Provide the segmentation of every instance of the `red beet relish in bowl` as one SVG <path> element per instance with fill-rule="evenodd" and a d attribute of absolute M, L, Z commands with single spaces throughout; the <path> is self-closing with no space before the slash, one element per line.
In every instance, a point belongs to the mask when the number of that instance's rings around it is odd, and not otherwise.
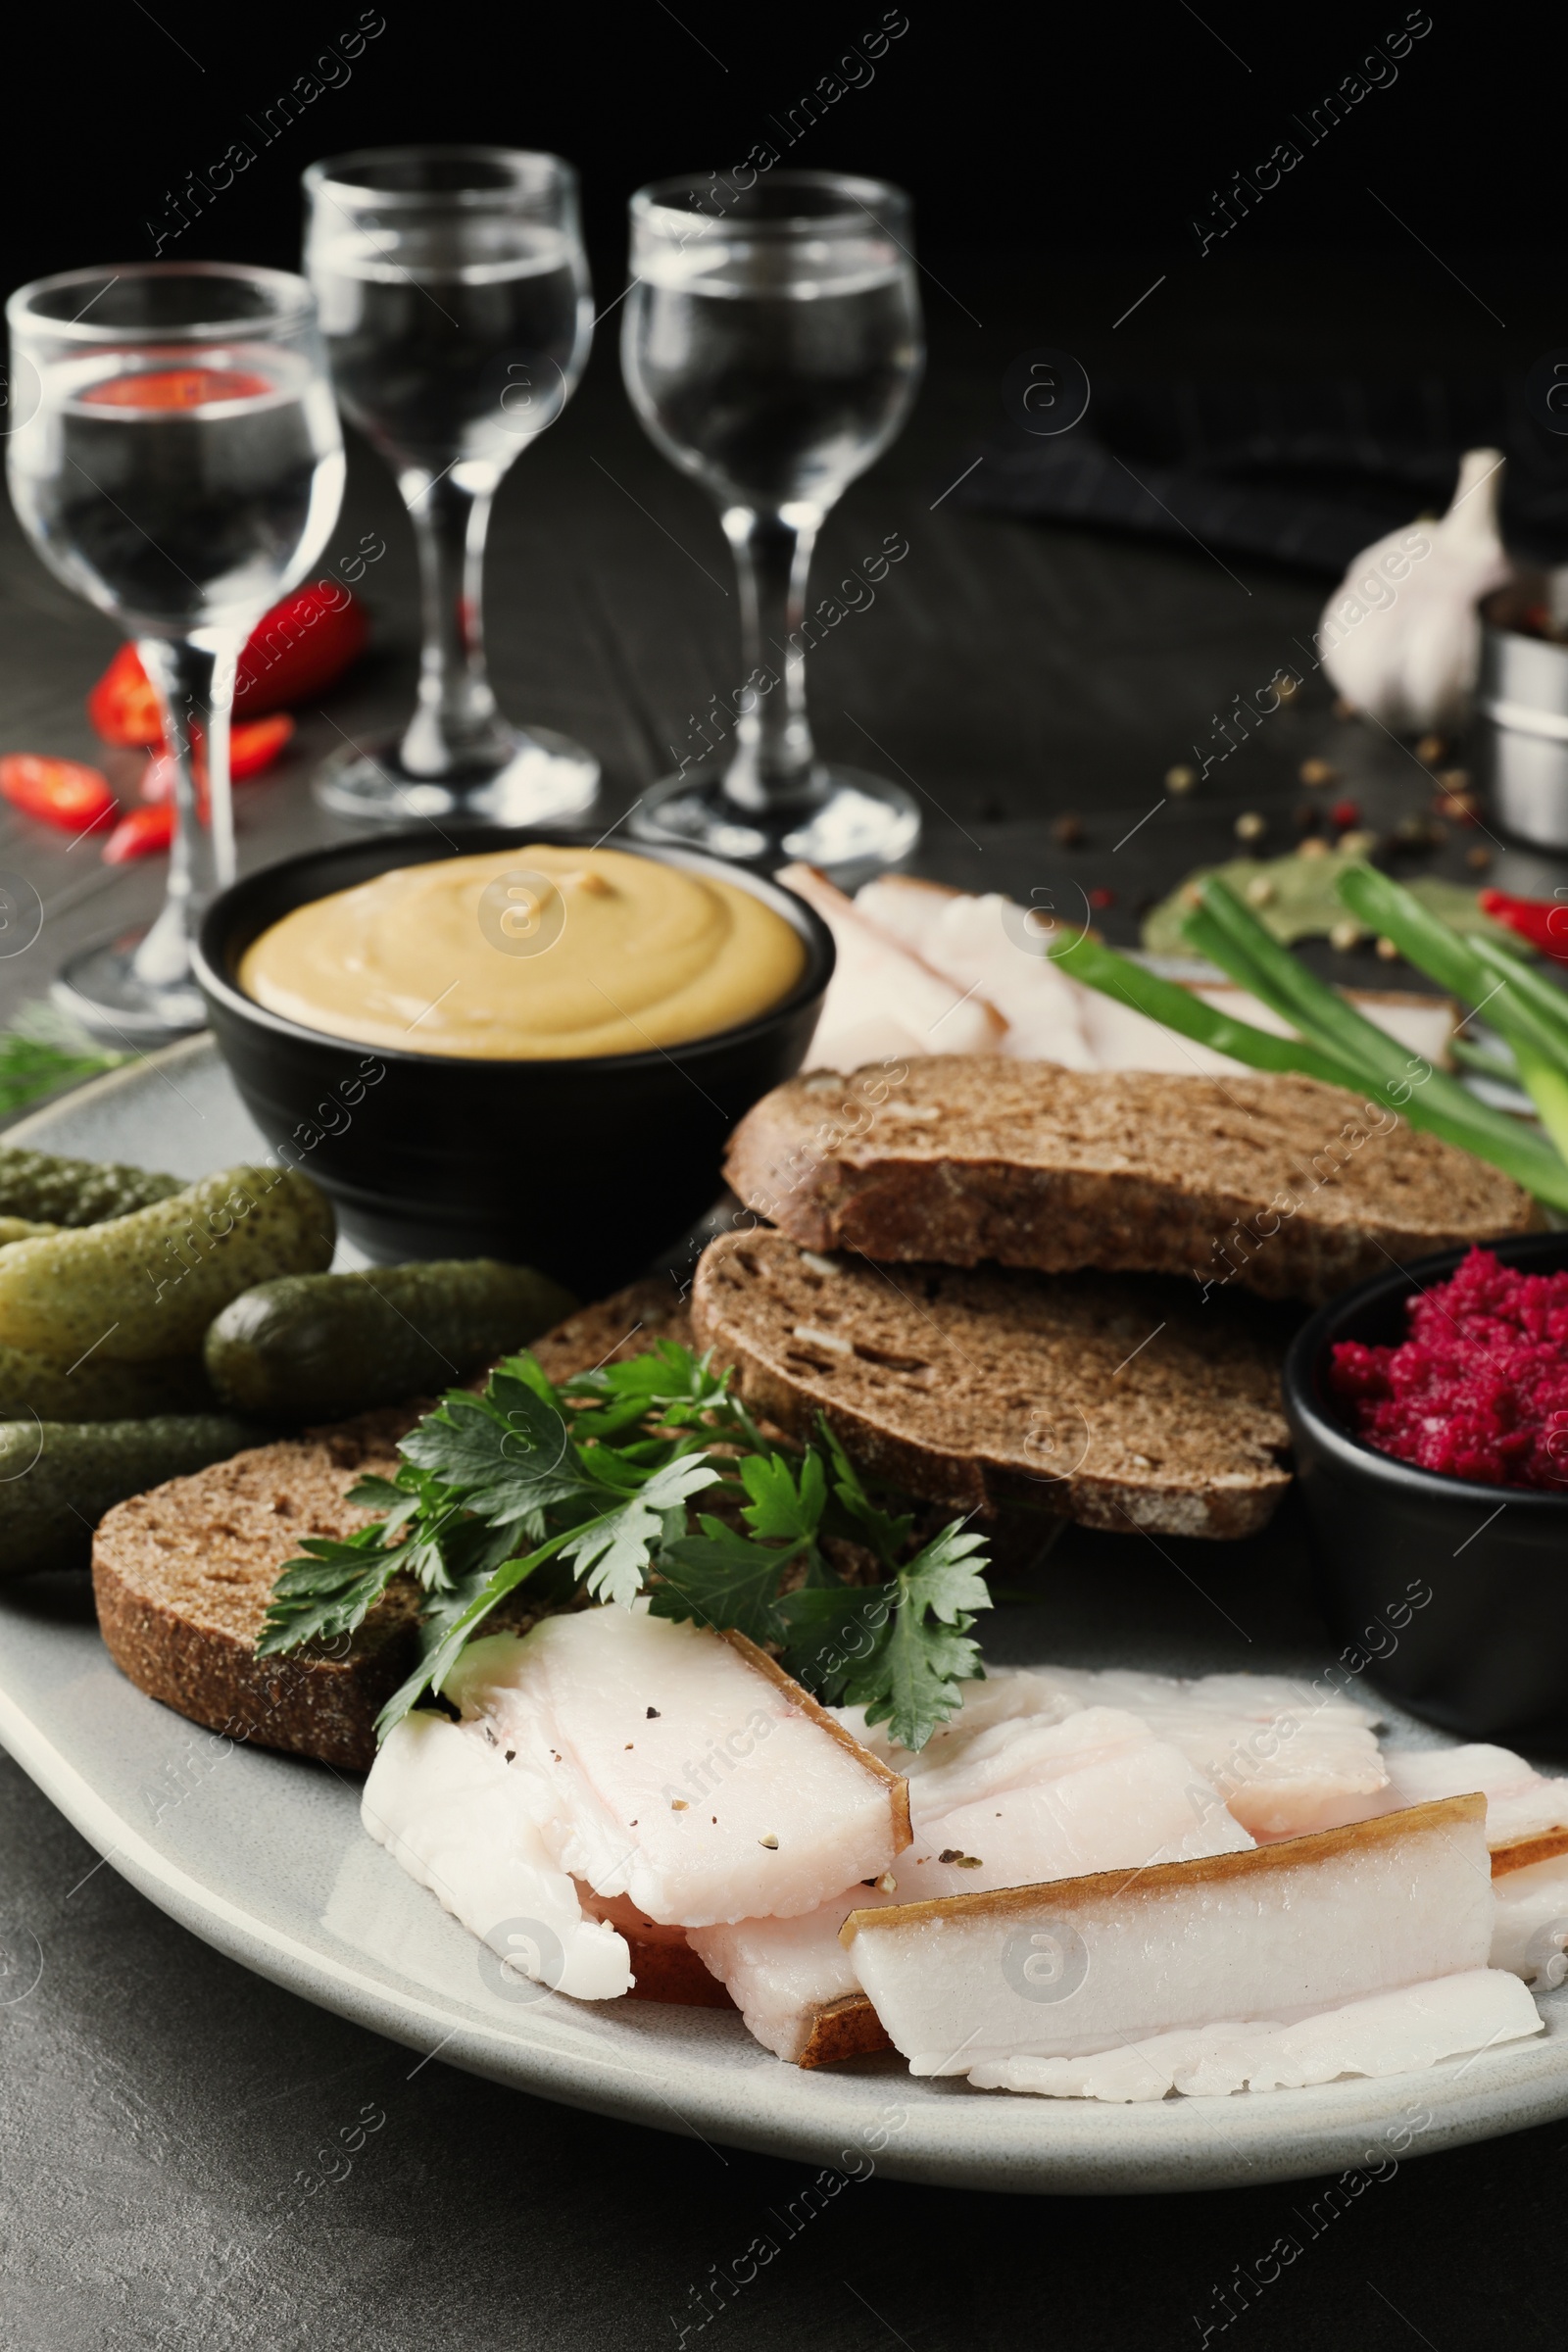
<path fill-rule="evenodd" d="M 1408 1337 L 1394 1347 L 1346 1342 L 1334 1344 L 1328 1385 L 1353 1433 L 1364 1443 L 1399 1460 L 1473 1483 L 1568 1494 L 1568 1270 L 1533 1274 L 1500 1262 L 1492 1251 L 1474 1247 L 1449 1279 L 1407 1299 Z"/>

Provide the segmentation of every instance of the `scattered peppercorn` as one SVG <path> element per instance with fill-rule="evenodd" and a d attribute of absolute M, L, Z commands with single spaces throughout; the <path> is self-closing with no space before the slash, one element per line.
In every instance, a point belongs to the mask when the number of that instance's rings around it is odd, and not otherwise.
<path fill-rule="evenodd" d="M 1356 947 L 1360 942 L 1363 935 L 1360 926 L 1354 922 L 1348 919 L 1334 923 L 1329 935 L 1331 945 L 1338 951 L 1347 952 Z"/>
<path fill-rule="evenodd" d="M 1061 846 L 1070 847 L 1080 843 L 1084 837 L 1082 821 L 1071 812 L 1063 814 L 1054 820 L 1052 826 L 1053 837 Z"/>
<path fill-rule="evenodd" d="M 1396 942 L 1386 937 L 1380 937 L 1376 943 L 1376 954 L 1382 960 L 1391 961 L 1397 959 L 1400 952 Z"/>
<path fill-rule="evenodd" d="M 651 1720 L 660 1718 L 661 1711 L 650 1705 L 646 1711 L 646 1718 Z"/>
<path fill-rule="evenodd" d="M 1089 906 L 1096 909 L 1103 909 L 1115 905 L 1116 895 L 1115 890 L 1102 886 L 1098 886 L 1089 890 L 1086 895 Z"/>
<path fill-rule="evenodd" d="M 1489 870 L 1493 860 L 1493 853 L 1478 844 L 1465 853 L 1466 865 L 1473 871 L 1482 872 Z"/>
<path fill-rule="evenodd" d="M 1329 846 L 1325 839 L 1320 836 L 1310 836 L 1300 843 L 1298 854 L 1302 858 L 1322 858 L 1329 856 Z"/>
<path fill-rule="evenodd" d="M 1342 799 L 1332 806 L 1329 812 L 1330 821 L 1339 829 L 1347 829 L 1359 824 L 1361 812 L 1357 805 L 1348 799 Z"/>
<path fill-rule="evenodd" d="M 1199 780 L 1197 771 L 1189 765 L 1176 764 L 1166 771 L 1164 781 L 1168 791 L 1179 796 L 1185 795 L 1193 790 Z"/>
<path fill-rule="evenodd" d="M 1357 707 L 1346 697 L 1336 697 L 1333 707 L 1333 716 L 1342 721 L 1351 719 L 1357 715 Z"/>
<path fill-rule="evenodd" d="M 1332 763 L 1320 758 L 1311 758 L 1301 763 L 1298 773 L 1300 782 L 1310 788 L 1323 787 L 1338 780 L 1340 772 Z"/>
<path fill-rule="evenodd" d="M 1378 835 L 1369 829 L 1351 829 L 1342 835 L 1337 845 L 1339 853 L 1358 858 L 1370 858 L 1378 847 Z"/>
<path fill-rule="evenodd" d="M 1418 760 L 1430 767 L 1435 767 L 1444 757 L 1446 748 L 1445 739 L 1435 734 L 1428 734 L 1420 739 L 1415 748 L 1415 755 Z"/>
<path fill-rule="evenodd" d="M 1437 777 L 1438 784 L 1445 790 L 1455 795 L 1465 795 L 1469 790 L 1471 779 L 1468 771 L 1460 767 L 1442 770 Z"/>
<path fill-rule="evenodd" d="M 1277 897 L 1276 884 L 1266 875 L 1258 874 L 1247 884 L 1245 895 L 1247 902 L 1254 907 L 1266 906 Z"/>
<path fill-rule="evenodd" d="M 1313 804 L 1301 804 L 1294 810 L 1294 821 L 1298 831 L 1304 834 L 1310 834 L 1317 831 L 1321 821 L 1320 811 Z"/>
<path fill-rule="evenodd" d="M 1240 814 L 1235 821 L 1234 830 L 1237 838 L 1244 841 L 1255 841 L 1261 839 L 1267 831 L 1266 819 L 1259 812 L 1250 811 Z"/>

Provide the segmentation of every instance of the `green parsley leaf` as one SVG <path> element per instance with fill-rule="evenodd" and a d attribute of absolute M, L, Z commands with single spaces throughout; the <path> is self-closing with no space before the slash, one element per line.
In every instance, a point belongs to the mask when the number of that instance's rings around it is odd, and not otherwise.
<path fill-rule="evenodd" d="M 502 1372 L 493 1377 L 482 1398 L 465 1391 L 450 1391 L 440 1405 L 399 1446 L 406 1460 L 461 1492 L 465 1507 L 493 1524 L 534 1519 L 550 1505 L 580 1494 L 588 1486 L 561 1412 L 521 1380 Z"/>
<path fill-rule="evenodd" d="M 740 1463 L 740 1475 L 750 1499 L 740 1514 L 760 1539 L 782 1539 L 792 1543 L 814 1539 L 827 1497 L 826 1481 L 821 1456 L 813 1449 L 807 1452 L 797 1472 L 787 1456 L 780 1454 L 745 1456 Z"/>
<path fill-rule="evenodd" d="M 643 1570 L 648 1566 L 655 1543 L 663 1541 L 663 1512 L 688 1501 L 692 1494 L 716 1483 L 719 1475 L 701 1453 L 686 1456 L 659 1470 L 617 1510 L 605 1514 L 574 1533 L 562 1549 L 575 1560 L 591 1596 L 628 1606 L 642 1589 Z"/>
<path fill-rule="evenodd" d="M 880 1509 L 866 1493 L 858 1474 L 824 1416 L 817 1416 L 821 1438 L 831 1455 L 835 1473 L 833 1492 L 861 1541 L 869 1544 L 885 1569 L 893 1569 L 907 1544 L 913 1524 L 912 1514 L 891 1515 Z"/>
<path fill-rule="evenodd" d="M 287 1562 L 275 1581 L 256 1649 L 263 1656 L 296 1648 L 306 1642 L 354 1633 L 382 1595 L 400 1564 L 398 1550 L 381 1548 L 382 1527 L 373 1524 L 346 1540 L 308 1538 L 301 1543 L 304 1556 Z"/>
<path fill-rule="evenodd" d="M 659 1557 L 659 1577 L 650 1605 L 653 1614 L 678 1620 L 691 1620 L 717 1630 L 736 1628 L 760 1645 L 782 1639 L 783 1626 L 775 1603 L 780 1576 L 792 1553 L 751 1542 L 713 1516 L 705 1515 L 699 1520 L 704 1534 L 665 1544 Z"/>
<path fill-rule="evenodd" d="M 887 1721 L 894 1740 L 916 1751 L 961 1703 L 960 1682 L 984 1675 L 978 1645 L 966 1638 L 976 1611 L 992 1606 L 977 1557 L 985 1540 L 956 1520 L 896 1574 L 898 1605 L 867 1658 L 842 1680 L 843 1703 L 864 1705 L 868 1726 Z"/>

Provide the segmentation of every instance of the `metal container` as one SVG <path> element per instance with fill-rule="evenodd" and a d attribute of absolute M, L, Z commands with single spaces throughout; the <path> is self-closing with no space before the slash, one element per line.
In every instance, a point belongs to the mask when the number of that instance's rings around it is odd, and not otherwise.
<path fill-rule="evenodd" d="M 1496 816 L 1505 830 L 1528 842 L 1555 850 L 1568 849 L 1568 642 L 1557 642 L 1524 626 L 1528 613 L 1546 608 L 1558 627 L 1566 625 L 1562 600 L 1565 573 L 1523 573 L 1482 602 L 1483 643 L 1477 704 L 1479 771 Z"/>

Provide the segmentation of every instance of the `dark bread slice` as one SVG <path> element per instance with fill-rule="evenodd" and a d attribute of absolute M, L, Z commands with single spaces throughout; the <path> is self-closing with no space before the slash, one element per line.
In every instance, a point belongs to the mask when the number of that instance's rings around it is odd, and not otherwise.
<path fill-rule="evenodd" d="M 1181 1077 L 1136 1072 L 1090 1074 L 996 1057 L 937 1056 L 842 1075 L 822 1071 L 782 1084 L 747 1113 L 730 1140 L 725 1174 L 741 1199 L 808 1249 L 968 1266 L 988 1260 L 1049 1272 L 1085 1268 L 1181 1274 L 1317 1303 L 1397 1260 L 1528 1229 L 1541 1221 L 1535 1202 L 1505 1175 L 1439 1138 L 1398 1122 L 1383 1132 L 1358 1098 L 1293 1073 Z"/>
<path fill-rule="evenodd" d="M 1280 1460 L 1289 1437 L 1278 1403 L 1280 1345 L 1264 1311 L 1240 1300 L 1198 1303 L 1189 1286 L 1083 1274 L 1061 1277 L 919 1264 L 888 1271 L 861 1258 L 818 1257 L 782 1234 L 762 1230 L 717 1238 L 700 1259 L 692 1297 L 697 1342 L 736 1368 L 750 1407 L 802 1437 L 821 1412 L 861 1469 L 955 1510 L 991 1514 L 1004 1501 L 1024 1501 L 1092 1526 L 1224 1538 L 1248 1536 L 1266 1524 L 1290 1479 Z"/>
<path fill-rule="evenodd" d="M 335 1767 L 364 1772 L 374 1758 L 374 1716 L 416 1663 L 417 1588 L 407 1582 L 390 1591 L 342 1653 L 258 1658 L 254 1648 L 274 1578 L 307 1536 L 344 1539 L 374 1515 L 346 1501 L 346 1493 L 366 1472 L 395 1473 L 395 1444 L 416 1415 L 390 1409 L 327 1431 L 256 1448 L 120 1503 L 103 1518 L 93 1541 L 93 1578 L 100 1628 L 113 1659 L 137 1687 L 195 1722 L 256 1744 L 307 1754 Z"/>
<path fill-rule="evenodd" d="M 113 1658 L 138 1688 L 194 1721 L 256 1744 L 308 1755 L 340 1769 L 367 1772 L 375 1755 L 375 1715 L 417 1662 L 417 1589 L 406 1579 L 395 1584 L 339 1656 L 304 1653 L 257 1658 L 254 1647 L 276 1575 L 307 1536 L 345 1538 L 374 1515 L 346 1501 L 347 1491 L 368 1471 L 391 1477 L 397 1466 L 396 1444 L 426 1407 L 418 1400 L 245 1452 L 122 1503 L 105 1515 L 93 1543 L 93 1577 L 100 1626 Z M 641 1284 L 575 1314 L 534 1345 L 547 1372 L 557 1380 L 648 1344 L 649 1337 L 687 1337 L 690 1328 L 668 1283 Z M 497 1629 L 524 1630 L 534 1618 L 520 1611 L 496 1618 Z"/>

